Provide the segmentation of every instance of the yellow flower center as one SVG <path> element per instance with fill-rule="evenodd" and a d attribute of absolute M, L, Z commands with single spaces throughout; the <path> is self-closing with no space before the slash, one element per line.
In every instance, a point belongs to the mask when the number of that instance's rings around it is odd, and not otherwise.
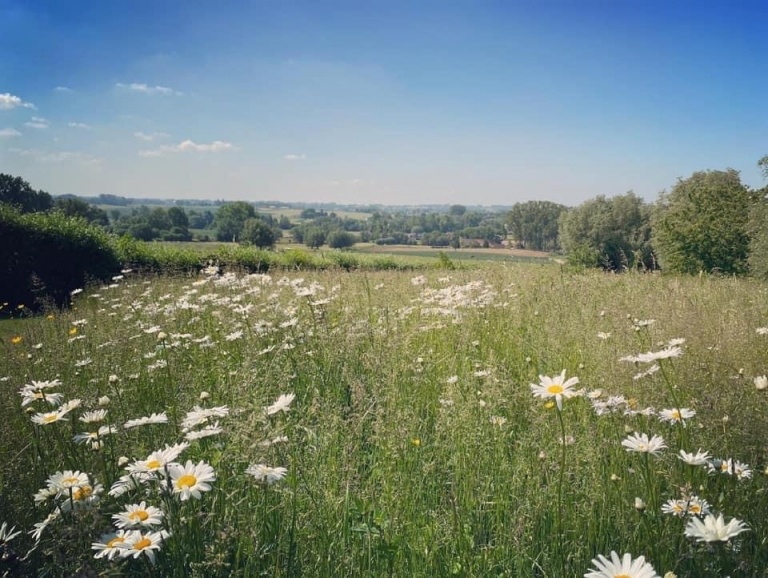
<path fill-rule="evenodd" d="M 52 423 L 58 420 L 59 416 L 57 413 L 51 413 L 53 414 L 48 414 L 43 417 L 43 421 L 45 424 Z"/>
<path fill-rule="evenodd" d="M 698 514 L 701 512 L 701 506 L 698 504 L 690 504 L 688 508 L 691 513 Z"/>
<path fill-rule="evenodd" d="M 142 522 L 148 519 L 149 515 L 146 511 L 142 510 L 131 512 L 128 516 L 130 520 L 135 521 L 137 520 Z"/>
<path fill-rule="evenodd" d="M 552 395 L 557 395 L 563 393 L 564 389 L 562 385 L 560 384 L 551 384 L 551 385 L 547 387 L 547 393 L 551 394 Z"/>
<path fill-rule="evenodd" d="M 187 489 L 193 486 L 197 483 L 197 479 L 194 475 L 190 474 L 185 474 L 178 478 L 176 483 L 177 487 L 183 489 Z"/>
<path fill-rule="evenodd" d="M 160 461 L 155 459 L 156 460 L 151 460 L 147 462 L 146 467 L 151 470 L 154 469 L 159 469 L 162 465 Z"/>
<path fill-rule="evenodd" d="M 35 392 L 32 397 L 35 399 L 42 399 L 44 398 L 44 394 L 41 392 Z"/>
<path fill-rule="evenodd" d="M 121 544 L 125 542 L 125 538 L 123 537 L 117 536 L 119 537 L 116 537 L 111 540 L 106 544 L 108 548 L 113 548 L 117 546 L 119 544 Z"/>
<path fill-rule="evenodd" d="M 72 485 L 78 482 L 78 478 L 72 476 L 67 478 L 62 479 L 62 484 L 65 484 Z"/>
<path fill-rule="evenodd" d="M 613 578 L 633 578 L 629 575 L 625 574 L 620 574 L 622 575 L 617 575 Z"/>
<path fill-rule="evenodd" d="M 149 539 L 145 537 L 142 538 L 142 539 L 136 542 L 132 547 L 136 550 L 142 550 L 152 545 L 152 541 Z"/>
<path fill-rule="evenodd" d="M 73 500 L 78 501 L 84 499 L 88 497 L 92 494 L 92 488 L 86 485 L 81 487 L 74 490 L 73 495 Z"/>
<path fill-rule="evenodd" d="M 679 410 L 675 409 L 671 411 L 671 414 L 673 419 L 675 420 L 679 420 L 681 417 Z"/>

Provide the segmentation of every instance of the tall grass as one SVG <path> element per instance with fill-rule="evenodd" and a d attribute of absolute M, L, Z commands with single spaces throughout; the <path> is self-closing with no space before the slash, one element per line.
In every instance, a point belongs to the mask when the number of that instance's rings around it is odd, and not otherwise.
<path fill-rule="evenodd" d="M 56 470 L 80 470 L 105 487 L 98 504 L 63 515 L 43 530 L 39 544 L 26 532 L 3 545 L 15 554 L 2 567 L 19 574 L 72 576 L 80 572 L 169 576 L 582 576 L 595 556 L 613 551 L 644 555 L 660 575 L 670 570 L 680 576 L 760 576 L 768 565 L 764 429 L 768 391 L 758 390 L 752 379 L 766 373 L 766 339 L 755 330 L 768 324 L 766 288 L 750 280 L 566 273 L 552 266 L 498 266 L 471 270 L 407 272 L 282 272 L 273 276 L 228 274 L 184 280 L 131 278 L 78 295 L 73 311 L 25 321 L 3 337 L 0 469 L 2 484 L 0 519 L 28 532 L 52 510 L 51 499 L 35 507 L 32 496 Z M 206 408 L 228 406 L 228 415 L 207 420 L 224 431 L 192 442 L 177 461 L 210 464 L 217 478 L 200 498 L 183 501 L 151 484 L 116 498 L 107 493 L 128 464 L 184 439 L 183 420 L 196 404 Z M 111 515 L 143 499 L 164 510 L 166 536 L 153 563 L 146 557 L 95 560 L 91 545 L 110 529 Z M 698 495 L 717 512 L 744 521 L 750 530 L 724 542 L 702 545 L 683 535 L 687 519 L 661 513 L 665 501 Z M 83 399 L 64 421 L 36 427 L 20 406 L 19 388 L 35 380 L 56 380 L 65 399 Z M 551 400 L 535 399 L 528 385 L 563 371 L 578 378 L 584 394 L 564 401 L 561 413 Z M 101 402 L 116 429 L 97 451 L 72 441 L 72 435 L 88 428 L 77 418 Z M 750 479 L 685 464 L 676 452 L 699 450 L 750 464 Z M 685 338 L 681 356 L 660 360 L 661 370 L 634 380 L 652 364 L 619 361 L 622 357 L 666 349 L 673 338 Z M 634 432 L 663 436 L 668 447 L 656 455 L 628 452 L 621 442 Z M 287 468 L 287 477 L 270 485 L 245 472 L 253 464 Z M 682 424 L 661 422 L 657 411 L 662 409 L 694 408 L 696 415 Z M 124 429 L 126 421 L 164 410 L 169 422 Z M 296 395 L 288 410 L 270 414 L 264 409 L 289 392 Z"/>

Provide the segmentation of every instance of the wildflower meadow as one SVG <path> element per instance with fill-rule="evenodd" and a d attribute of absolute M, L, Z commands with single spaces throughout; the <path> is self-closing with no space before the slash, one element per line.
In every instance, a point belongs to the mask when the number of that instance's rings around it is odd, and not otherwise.
<path fill-rule="evenodd" d="M 764 284 L 748 279 L 569 272 L 554 264 L 496 264 L 455 270 L 232 273 L 210 267 L 196 276 L 144 276 L 125 270 L 112 284 L 75 290 L 71 309 L 28 317 L 22 309 L 1 324 L 0 412 L 0 576 L 313 576 L 468 576 L 630 578 L 768 575 L 768 444 L 768 293 Z"/>

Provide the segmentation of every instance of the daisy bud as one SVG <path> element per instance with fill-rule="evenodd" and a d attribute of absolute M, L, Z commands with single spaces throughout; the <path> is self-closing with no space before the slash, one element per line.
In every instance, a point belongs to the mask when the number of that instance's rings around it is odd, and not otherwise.
<path fill-rule="evenodd" d="M 116 383 L 119 379 L 117 375 L 113 374 L 108 377 L 108 380 L 111 385 L 112 384 Z"/>
<path fill-rule="evenodd" d="M 723 415 L 722 421 L 724 424 L 729 422 L 729 417 L 730 416 L 726 415 L 724 417 Z"/>
<path fill-rule="evenodd" d="M 768 386 L 768 376 L 762 375 L 764 376 L 758 376 L 754 378 L 754 385 L 757 390 L 765 390 Z"/>
<path fill-rule="evenodd" d="M 637 511 L 641 513 L 645 511 L 646 509 L 646 504 L 641 498 L 637 497 L 636 497 L 634 501 L 634 506 Z"/>
<path fill-rule="evenodd" d="M 621 480 L 621 478 L 617 475 L 616 474 L 612 474 L 610 478 L 612 482 L 613 481 L 616 482 Z"/>
<path fill-rule="evenodd" d="M 628 433 L 632 433 L 635 431 L 634 428 L 629 425 L 626 425 L 625 423 L 624 429 L 625 433 L 630 434 Z"/>
<path fill-rule="evenodd" d="M 121 467 L 128 463 L 129 462 L 129 458 L 125 456 L 121 456 L 118 460 L 118 466 Z"/>
<path fill-rule="evenodd" d="M 202 392 L 201 392 L 199 396 L 199 400 L 202 401 L 207 400 L 210 396 L 210 394 L 208 392 L 204 391 Z"/>
<path fill-rule="evenodd" d="M 670 571 L 666 573 L 665 573 L 663 578 L 677 578 L 677 575 Z"/>
<path fill-rule="evenodd" d="M 541 460 L 547 459 L 546 458 L 546 454 L 543 450 L 538 454 L 538 458 Z"/>
<path fill-rule="evenodd" d="M 157 339 L 158 341 L 162 341 L 166 340 L 168 336 L 166 332 L 160 331 L 157 335 Z"/>
<path fill-rule="evenodd" d="M 111 402 L 110 398 L 107 396 L 103 396 L 98 399 L 98 404 L 101 408 L 102 407 L 108 406 Z"/>

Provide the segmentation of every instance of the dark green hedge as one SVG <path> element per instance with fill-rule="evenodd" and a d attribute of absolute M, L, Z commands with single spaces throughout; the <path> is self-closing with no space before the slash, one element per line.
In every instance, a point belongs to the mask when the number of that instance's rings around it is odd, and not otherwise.
<path fill-rule="evenodd" d="M 10 309 L 22 304 L 31 309 L 39 309 L 46 305 L 64 306 L 68 303 L 71 291 L 96 280 L 107 281 L 120 270 L 120 263 L 107 235 L 102 229 L 89 225 L 83 219 L 68 217 L 58 212 L 22 214 L 15 209 L 6 205 L 0 205 L 0 302 L 9 303 Z"/>

